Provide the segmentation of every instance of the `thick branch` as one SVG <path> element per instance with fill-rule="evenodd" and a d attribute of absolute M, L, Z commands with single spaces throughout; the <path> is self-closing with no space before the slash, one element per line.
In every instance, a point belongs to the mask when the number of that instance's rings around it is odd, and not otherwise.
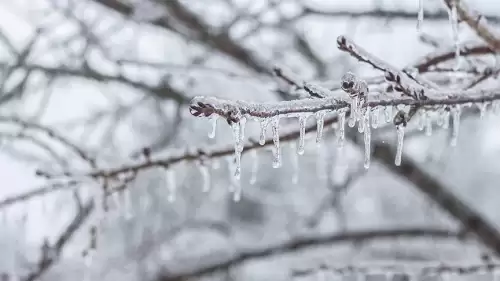
<path fill-rule="evenodd" d="M 443 0 L 449 9 L 455 8 L 461 21 L 465 21 L 476 33 L 480 37 L 489 45 L 491 49 L 495 50 L 496 52 L 500 52 L 500 38 L 498 33 L 488 25 L 485 18 L 475 12 L 472 12 L 463 1 L 459 0 Z"/>
<path fill-rule="evenodd" d="M 284 254 L 297 251 L 314 246 L 326 245 L 334 243 L 355 242 L 384 238 L 407 238 L 422 237 L 449 238 L 459 238 L 459 234 L 448 230 L 430 229 L 422 229 L 417 228 L 413 229 L 381 230 L 351 232 L 311 238 L 300 238 L 280 244 L 269 247 L 237 253 L 233 256 L 226 259 L 215 264 L 208 265 L 198 268 L 186 273 L 174 274 L 166 274 L 158 278 L 159 281 L 165 281 L 184 280 L 225 270 L 232 267 L 242 264 L 247 261 L 254 259 L 267 257 L 280 254 Z"/>
<path fill-rule="evenodd" d="M 415 162 L 408 158 L 399 166 L 394 165 L 395 152 L 386 144 L 378 143 L 374 145 L 374 151 L 373 156 L 375 157 L 397 174 L 404 177 L 412 183 L 418 189 L 425 194 L 461 223 L 467 231 L 473 232 L 481 242 L 492 250 L 495 254 L 500 255 L 500 232 L 488 222 L 477 212 L 470 207 L 446 188 L 438 181 L 422 170 Z"/>

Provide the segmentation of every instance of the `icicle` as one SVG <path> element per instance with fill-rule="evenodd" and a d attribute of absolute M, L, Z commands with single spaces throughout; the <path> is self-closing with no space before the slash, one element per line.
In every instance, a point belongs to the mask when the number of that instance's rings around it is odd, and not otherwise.
<path fill-rule="evenodd" d="M 398 125 L 397 128 L 397 148 L 395 160 L 395 164 L 396 166 L 400 166 L 401 164 L 403 148 L 404 140 L 405 126 L 401 125 Z"/>
<path fill-rule="evenodd" d="M 446 109 L 442 117 L 443 119 L 443 123 L 442 125 L 443 129 L 448 129 L 449 127 L 450 122 L 449 118 L 450 116 L 450 112 L 447 110 Z"/>
<path fill-rule="evenodd" d="M 393 115 L 392 112 L 392 106 L 386 106 L 384 110 L 385 120 L 386 123 L 392 122 Z"/>
<path fill-rule="evenodd" d="M 364 158 L 364 169 L 368 169 L 370 165 L 371 148 L 370 147 L 371 143 L 371 139 L 370 118 L 370 107 L 366 107 L 366 109 L 363 120 L 364 126 L 364 141 L 365 145 Z"/>
<path fill-rule="evenodd" d="M 168 201 L 170 202 L 174 202 L 176 198 L 176 180 L 174 170 L 173 172 L 172 168 L 168 168 L 166 172 L 166 177 L 168 192 Z"/>
<path fill-rule="evenodd" d="M 209 192 L 211 188 L 211 175 L 208 167 L 204 164 L 203 163 L 199 165 L 199 170 L 201 175 L 202 183 L 202 192 Z"/>
<path fill-rule="evenodd" d="M 422 26 L 424 18 L 424 7 L 423 0 L 419 0 L 419 7 L 417 23 L 417 32 L 420 34 L 422 31 Z"/>
<path fill-rule="evenodd" d="M 241 200 L 241 196 L 242 192 L 241 182 L 240 181 L 236 181 L 232 184 L 234 184 L 233 201 L 238 202 Z"/>
<path fill-rule="evenodd" d="M 232 126 L 233 132 L 233 136 L 235 143 L 235 161 L 236 165 L 235 168 L 234 175 L 236 179 L 240 179 L 241 175 L 241 153 L 243 150 L 244 131 L 246 122 L 246 118 L 241 118 L 239 122 L 237 123 L 233 123 Z"/>
<path fill-rule="evenodd" d="M 273 117 L 272 124 L 272 130 L 274 146 L 273 154 L 273 165 L 272 163 L 273 168 L 279 168 L 281 165 L 280 141 L 279 138 L 279 122 L 280 118 L 278 115 L 277 117 Z"/>
<path fill-rule="evenodd" d="M 485 115 L 487 108 L 488 103 L 486 102 L 482 102 L 484 103 L 478 103 L 477 105 L 480 111 L 480 118 L 483 119 Z"/>
<path fill-rule="evenodd" d="M 432 134 L 432 119 L 430 115 L 428 114 L 430 113 L 426 113 L 426 117 L 425 119 L 426 123 L 425 130 L 426 128 L 425 132 L 426 136 L 431 136 Z"/>
<path fill-rule="evenodd" d="M 346 111 L 342 109 L 338 114 L 339 114 L 338 118 L 339 126 L 338 131 L 338 140 L 337 138 L 338 147 L 342 148 L 344 146 L 345 134 L 345 127 Z"/>
<path fill-rule="evenodd" d="M 234 174 L 236 170 L 235 159 L 228 157 L 224 158 L 226 159 L 228 171 L 231 176 L 230 177 L 230 183 L 228 187 L 228 191 L 231 193 L 234 192 L 235 188 L 233 187 L 235 186 L 234 182 L 240 182 L 235 180 Z"/>
<path fill-rule="evenodd" d="M 322 111 L 318 111 L 315 115 L 316 115 L 317 123 L 317 133 L 316 142 L 317 144 L 321 143 L 322 138 L 323 134 L 324 121 L 324 117 L 326 113 L 327 112 Z"/>
<path fill-rule="evenodd" d="M 378 128 L 379 124 L 379 117 L 380 113 L 378 108 L 374 108 L 372 112 L 372 126 L 374 129 Z"/>
<path fill-rule="evenodd" d="M 359 133 L 363 133 L 365 131 L 365 127 L 366 125 L 370 126 L 369 122 L 367 125 L 363 120 L 362 120 L 367 113 L 368 112 L 368 108 L 366 108 L 360 119 L 358 123 L 358 131 Z"/>
<path fill-rule="evenodd" d="M 124 210 L 124 216 L 126 220 L 129 220 L 133 218 L 133 214 L 132 203 L 130 193 L 130 192 L 132 192 L 127 189 L 126 189 L 122 191 L 124 199 L 123 197 L 124 204 L 123 202 Z"/>
<path fill-rule="evenodd" d="M 425 128 L 426 124 L 427 118 L 425 110 L 421 110 L 419 111 L 418 120 L 418 129 L 421 131 Z"/>
<path fill-rule="evenodd" d="M 212 128 L 210 134 L 209 132 L 208 137 L 212 139 L 215 138 L 216 134 L 217 122 L 219 117 L 217 116 L 219 115 L 216 115 L 210 119 L 211 124 Z"/>
<path fill-rule="evenodd" d="M 293 172 L 292 177 L 292 182 L 293 184 L 297 184 L 298 182 L 299 171 L 299 167 L 298 156 L 296 152 L 296 144 L 292 142 L 290 144 L 290 148 L 291 152 L 290 154 L 292 165 Z"/>
<path fill-rule="evenodd" d="M 455 49 L 455 54 L 456 64 L 454 68 L 457 71 L 460 67 L 461 60 L 460 59 L 460 42 L 459 38 L 458 21 L 458 16 L 456 4 L 456 1 L 451 1 L 451 6 L 449 12 L 449 18 L 450 24 L 452 28 L 452 33 Z"/>
<path fill-rule="evenodd" d="M 495 114 L 499 114 L 500 112 L 500 102 L 498 101 L 492 101 L 492 105 L 491 105 L 493 113 Z"/>
<path fill-rule="evenodd" d="M 325 171 L 326 165 L 326 158 L 328 154 L 323 146 L 323 144 L 319 144 L 317 147 L 316 152 L 316 175 L 318 179 L 323 180 L 327 178 L 327 172 Z"/>
<path fill-rule="evenodd" d="M 299 144 L 297 149 L 297 153 L 300 155 L 302 155 L 304 154 L 305 142 L 305 130 L 307 118 L 309 116 L 305 115 L 300 115 L 299 118 Z"/>
<path fill-rule="evenodd" d="M 251 185 L 255 184 L 257 180 L 258 170 L 259 164 L 259 160 L 258 156 L 257 151 L 258 150 L 254 149 L 250 151 L 251 155 L 252 162 L 252 166 L 250 182 Z"/>
<path fill-rule="evenodd" d="M 351 99 L 351 103 L 349 120 L 348 125 L 352 128 L 354 127 L 357 120 L 358 102 L 358 97 L 356 96 Z"/>
<path fill-rule="evenodd" d="M 266 134 L 267 126 L 269 121 L 266 119 L 264 119 L 260 121 L 260 136 L 259 143 L 260 145 L 264 145 L 266 140 Z"/>
<path fill-rule="evenodd" d="M 458 104 L 455 108 L 454 107 L 452 119 L 453 117 L 453 123 L 452 134 L 450 144 L 452 146 L 456 146 L 458 141 L 459 130 L 460 126 L 460 121 L 461 109 L 459 105 Z"/>

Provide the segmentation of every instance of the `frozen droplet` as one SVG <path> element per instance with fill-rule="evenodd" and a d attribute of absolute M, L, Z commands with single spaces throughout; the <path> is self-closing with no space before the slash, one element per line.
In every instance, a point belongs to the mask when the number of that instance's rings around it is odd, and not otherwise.
<path fill-rule="evenodd" d="M 280 145 L 279 126 L 280 116 L 275 116 L 277 117 L 273 117 L 272 124 L 272 131 L 274 147 L 273 152 L 273 165 L 272 163 L 273 168 L 279 168 L 281 165 L 281 158 Z"/>
<path fill-rule="evenodd" d="M 451 138 L 450 143 L 451 146 L 456 146 L 458 141 L 458 137 L 459 133 L 460 123 L 461 107 L 458 105 L 453 109 L 452 115 L 453 125 Z"/>
<path fill-rule="evenodd" d="M 217 116 L 219 115 L 213 115 L 215 116 L 210 119 L 211 125 L 211 130 L 208 136 L 208 137 L 212 139 L 215 138 L 216 134 L 217 122 L 219 117 Z"/>
<path fill-rule="evenodd" d="M 379 124 L 379 117 L 380 113 L 378 108 L 374 108 L 372 111 L 371 120 L 372 126 L 374 129 L 378 128 Z"/>
<path fill-rule="evenodd" d="M 317 132 L 316 143 L 320 143 L 322 139 L 323 133 L 324 123 L 324 119 L 326 112 L 324 111 L 319 111 L 314 115 L 316 115 L 317 125 Z"/>
<path fill-rule="evenodd" d="M 201 175 L 202 183 L 202 191 L 205 192 L 209 192 L 211 188 L 211 175 L 208 167 L 203 163 L 202 162 L 199 166 L 199 170 Z"/>
<path fill-rule="evenodd" d="M 168 201 L 170 202 L 174 202 L 176 199 L 176 195 L 177 191 L 175 174 L 172 168 L 168 168 L 166 171 L 166 177 L 168 193 Z"/>
<path fill-rule="evenodd" d="M 366 110 L 363 118 L 363 122 L 359 122 L 364 124 L 364 142 L 365 146 L 364 155 L 364 169 L 368 169 L 370 165 L 371 147 L 370 148 L 371 142 L 371 138 L 370 117 L 370 107 L 366 107 Z"/>
<path fill-rule="evenodd" d="M 338 137 L 337 141 L 338 147 L 342 147 L 344 146 L 345 136 L 345 127 L 346 111 L 342 109 L 338 113 L 338 122 L 339 124 L 337 137 Z"/>
<path fill-rule="evenodd" d="M 395 164 L 396 166 L 400 166 L 401 164 L 403 148 L 404 140 L 405 126 L 401 125 L 397 125 L 399 126 L 396 126 L 397 130 L 397 147 L 395 159 Z"/>
<path fill-rule="evenodd" d="M 251 176 L 250 180 L 250 184 L 252 185 L 256 183 L 258 174 L 259 160 L 257 149 L 254 149 L 250 151 L 250 152 L 252 164 Z"/>
<path fill-rule="evenodd" d="M 353 128 L 354 127 L 357 120 L 358 102 L 358 97 L 356 96 L 351 99 L 350 114 L 348 123 L 349 127 Z"/>
<path fill-rule="evenodd" d="M 304 154 L 305 142 L 305 132 L 308 115 L 300 115 L 299 118 L 299 143 L 297 148 L 297 152 L 299 155 L 303 155 Z"/>
<path fill-rule="evenodd" d="M 267 126 L 269 122 L 268 119 L 264 119 L 260 121 L 260 134 L 259 143 L 260 145 L 264 145 L 266 141 L 266 134 Z"/>

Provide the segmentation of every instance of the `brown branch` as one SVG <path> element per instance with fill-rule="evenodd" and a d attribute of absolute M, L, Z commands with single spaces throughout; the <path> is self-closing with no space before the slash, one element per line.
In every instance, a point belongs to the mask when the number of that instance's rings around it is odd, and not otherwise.
<path fill-rule="evenodd" d="M 198 277 L 226 270 L 235 266 L 240 265 L 250 260 L 295 252 L 306 248 L 323 245 L 327 245 L 336 243 L 355 242 L 377 239 L 398 238 L 432 237 L 445 239 L 452 238 L 460 238 L 458 233 L 448 230 L 432 229 L 417 228 L 413 229 L 378 230 L 366 231 L 349 232 L 341 234 L 334 234 L 311 238 L 297 238 L 291 241 L 261 249 L 256 249 L 238 253 L 222 261 L 196 268 L 191 271 L 183 273 L 164 273 L 156 280 L 163 281 L 185 280 L 191 278 Z"/>
<path fill-rule="evenodd" d="M 38 263 L 36 268 L 28 274 L 19 280 L 26 281 L 33 281 L 39 278 L 53 266 L 59 259 L 63 250 L 66 245 L 71 239 L 77 231 L 85 222 L 91 213 L 94 208 L 94 202 L 90 201 L 80 209 L 76 215 L 73 219 L 65 229 L 58 237 L 54 244 L 50 245 L 46 244 L 42 251 L 42 255 Z"/>
<path fill-rule="evenodd" d="M 497 52 L 500 52 L 500 38 L 498 34 L 486 23 L 486 19 L 482 16 L 476 13 L 471 11 L 463 1 L 459 0 L 443 0 L 447 6 L 451 10 L 454 6 L 458 14 L 460 20 L 464 21 L 468 24 L 470 28 L 474 30 L 478 36 L 482 38 L 489 46 L 489 47 Z"/>
<path fill-rule="evenodd" d="M 467 231 L 473 232 L 481 242 L 492 250 L 495 254 L 500 255 L 500 232 L 488 222 L 476 211 L 471 208 L 464 202 L 447 189 L 439 181 L 435 179 L 419 167 L 415 162 L 410 159 L 406 158 L 399 167 L 394 165 L 395 151 L 389 145 L 381 143 L 375 143 L 373 149 L 373 156 L 398 175 L 405 177 L 409 181 L 414 184 L 415 187 L 434 201 L 444 210 L 459 221 Z"/>

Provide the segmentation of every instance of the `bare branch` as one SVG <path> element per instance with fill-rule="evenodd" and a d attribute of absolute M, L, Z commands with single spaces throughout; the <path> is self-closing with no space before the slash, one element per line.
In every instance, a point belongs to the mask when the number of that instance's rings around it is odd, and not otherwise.
<path fill-rule="evenodd" d="M 189 272 L 183 273 L 165 273 L 156 280 L 163 281 L 184 280 L 190 278 L 203 276 L 228 269 L 253 259 L 262 258 L 280 254 L 284 254 L 297 251 L 306 248 L 321 245 L 326 245 L 334 243 L 341 243 L 350 241 L 355 242 L 377 239 L 390 238 L 408 238 L 425 236 L 426 237 L 433 236 L 431 237 L 447 239 L 452 238 L 456 239 L 460 237 L 455 232 L 446 230 L 434 229 L 415 228 L 415 229 L 376 230 L 370 231 L 349 232 L 341 234 L 334 234 L 311 238 L 301 237 L 295 239 L 284 243 L 260 249 L 251 250 L 237 253 L 230 257 L 217 263 L 196 268 Z"/>

